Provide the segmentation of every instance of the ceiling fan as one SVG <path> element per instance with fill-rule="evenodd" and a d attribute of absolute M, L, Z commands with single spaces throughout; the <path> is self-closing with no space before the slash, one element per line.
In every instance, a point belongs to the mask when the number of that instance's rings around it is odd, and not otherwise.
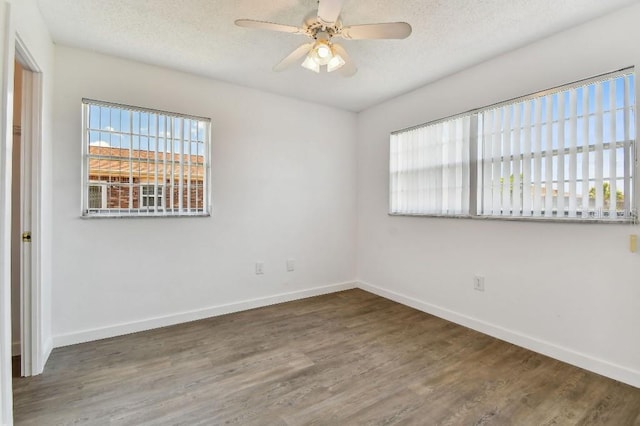
<path fill-rule="evenodd" d="M 301 65 L 306 68 L 319 74 L 321 66 L 326 66 L 328 73 L 337 70 L 344 76 L 348 77 L 354 75 L 357 69 L 342 46 L 332 41 L 333 37 L 339 37 L 349 40 L 376 39 L 403 39 L 409 36 L 412 30 L 410 25 L 405 22 L 398 22 L 343 26 L 340 16 L 342 6 L 345 0 L 318 0 L 318 10 L 310 13 L 304 20 L 302 26 L 298 27 L 269 22 L 246 19 L 237 19 L 234 24 L 243 27 L 305 35 L 313 40 L 303 44 L 274 66 L 274 71 L 281 71 L 305 57 Z"/>

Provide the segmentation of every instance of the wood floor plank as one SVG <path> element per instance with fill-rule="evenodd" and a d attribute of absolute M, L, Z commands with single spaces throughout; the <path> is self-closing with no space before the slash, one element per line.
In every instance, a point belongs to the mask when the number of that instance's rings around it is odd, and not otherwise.
<path fill-rule="evenodd" d="M 210 425 L 227 424 L 250 425 L 331 425 L 358 424 L 385 425 L 640 425 L 640 390 L 482 334 L 360 290 L 351 290 L 99 341 L 55 349 L 42 375 L 29 378 L 14 378 L 15 425 Z"/>

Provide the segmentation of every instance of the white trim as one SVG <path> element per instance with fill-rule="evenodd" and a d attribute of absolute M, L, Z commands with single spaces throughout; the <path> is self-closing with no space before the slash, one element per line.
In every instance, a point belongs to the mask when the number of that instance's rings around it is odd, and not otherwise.
<path fill-rule="evenodd" d="M 46 342 L 44 342 L 42 357 L 43 361 L 43 365 L 47 363 L 46 362 L 50 356 L 53 349 L 54 348 L 53 343 L 53 338 L 49 338 Z"/>
<path fill-rule="evenodd" d="M 0 314 L 0 425 L 13 425 L 11 338 L 11 300 L 10 296 L 11 276 L 11 201 L 13 126 L 13 86 L 15 47 L 13 20 L 11 13 L 11 5 L 5 1 L 0 0 L 0 56 L 0 112 L 0 168 Z"/>
<path fill-rule="evenodd" d="M 15 33 L 15 58 L 23 65 L 22 137 L 22 141 L 31 141 L 30 145 L 22 142 L 23 154 L 21 158 L 21 188 L 23 204 L 22 209 L 30 214 L 23 214 L 22 230 L 31 231 L 32 239 L 24 248 L 28 250 L 27 261 L 20 264 L 31 266 L 26 272 L 21 282 L 21 324 L 22 376 L 30 376 L 42 373 L 46 359 L 43 354 L 42 293 L 41 259 L 42 249 L 42 217 L 41 210 L 42 190 L 41 181 L 42 159 L 42 138 L 43 82 L 41 70 L 18 33 Z"/>
<path fill-rule="evenodd" d="M 640 371 L 636 370 L 601 359 L 543 340 L 497 325 L 480 320 L 454 311 L 422 301 L 412 297 L 363 282 L 358 282 L 358 288 L 388 299 L 469 328 L 519 346 L 596 373 L 628 384 L 640 389 Z"/>
<path fill-rule="evenodd" d="M 346 282 L 337 284 L 315 287 L 310 289 L 242 301 L 133 322 L 91 329 L 54 336 L 53 347 L 60 347 L 128 334 L 207 318 L 310 297 L 357 288 L 433 315 L 505 341 L 622 382 L 640 388 L 640 371 L 609 362 L 583 353 L 500 326 L 490 323 L 392 291 L 363 282 Z M 48 344 L 47 358 L 52 349 Z"/>
<path fill-rule="evenodd" d="M 33 143 L 31 143 L 33 134 L 33 127 L 30 104 L 33 92 L 33 80 L 31 72 L 23 68 L 22 75 L 22 111 L 23 127 L 20 146 L 20 227 L 18 234 L 27 231 L 33 236 L 31 242 L 20 241 L 20 326 L 21 356 L 21 376 L 32 376 L 33 356 L 35 352 L 33 329 L 33 319 L 32 312 L 34 307 L 32 303 L 34 293 L 32 283 L 33 272 L 32 263 L 34 246 L 33 241 L 35 234 L 33 229 L 32 210 L 31 206 L 33 201 L 32 194 L 32 159 Z M 16 60 L 19 59 L 18 49 L 16 49 Z M 20 43 L 16 39 L 16 47 Z M 18 237 L 12 234 L 12 239 Z"/>
<path fill-rule="evenodd" d="M 195 310 L 137 321 L 96 328 L 70 333 L 53 336 L 53 347 L 60 347 L 123 335 L 193 321 L 266 306 L 315 296 L 337 292 L 356 288 L 356 282 L 345 282 L 335 284 L 316 287 L 304 290 L 251 299 Z"/>

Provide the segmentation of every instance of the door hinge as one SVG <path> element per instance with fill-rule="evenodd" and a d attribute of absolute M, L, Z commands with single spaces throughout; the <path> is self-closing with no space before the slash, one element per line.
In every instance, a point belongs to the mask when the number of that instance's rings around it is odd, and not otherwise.
<path fill-rule="evenodd" d="M 25 242 L 31 242 L 31 233 L 30 231 L 26 231 L 22 233 L 22 241 Z"/>

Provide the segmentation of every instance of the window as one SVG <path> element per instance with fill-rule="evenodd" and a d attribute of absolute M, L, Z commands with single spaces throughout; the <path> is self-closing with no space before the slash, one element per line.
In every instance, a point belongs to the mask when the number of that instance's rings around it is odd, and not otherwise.
<path fill-rule="evenodd" d="M 635 164 L 635 86 L 633 70 L 629 69 L 470 112 L 460 116 L 393 133 L 390 139 L 390 214 L 398 214 L 613 221 L 630 221 L 635 218 L 633 194 L 633 175 Z"/>
<path fill-rule="evenodd" d="M 162 201 L 163 197 L 163 186 L 145 185 L 141 186 L 142 192 L 141 196 L 142 200 L 142 206 L 144 207 L 163 208 L 164 206 Z"/>
<path fill-rule="evenodd" d="M 469 136 L 470 116 L 465 116 L 411 129 L 391 136 L 390 166 L 391 174 L 391 213 L 441 215 L 455 215 L 468 214 L 470 182 L 469 175 Z"/>
<path fill-rule="evenodd" d="M 84 99 L 83 104 L 83 196 L 82 215 L 90 217 L 139 216 L 201 216 L 209 214 L 209 178 L 210 170 L 209 157 L 210 119 Z"/>
<path fill-rule="evenodd" d="M 88 206 L 90 210 L 94 210 L 103 209 L 107 207 L 106 198 L 106 186 L 102 184 L 98 184 L 90 183 L 88 190 Z"/>

